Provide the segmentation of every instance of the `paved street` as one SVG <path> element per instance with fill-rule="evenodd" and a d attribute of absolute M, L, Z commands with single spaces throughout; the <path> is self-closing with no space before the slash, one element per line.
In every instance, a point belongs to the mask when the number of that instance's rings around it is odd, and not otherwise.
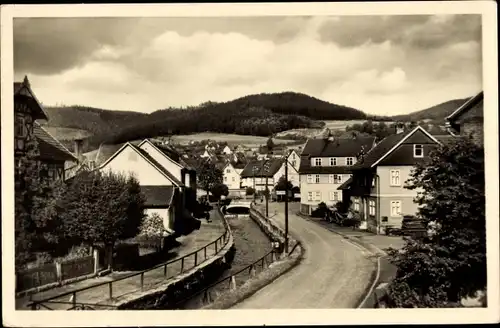
<path fill-rule="evenodd" d="M 307 251 L 302 263 L 246 300 L 236 305 L 234 309 L 272 309 L 287 308 L 291 309 L 306 308 L 324 309 L 329 308 L 355 308 L 363 297 L 371 282 L 371 275 L 376 266 L 375 262 L 366 251 L 350 243 L 339 235 L 335 234 L 316 224 L 299 217 L 295 214 L 298 210 L 299 203 L 292 203 L 289 207 L 289 226 L 291 233 L 301 238 Z M 284 228 L 283 203 L 269 203 L 271 217 L 277 209 L 279 214 L 271 218 Z"/>

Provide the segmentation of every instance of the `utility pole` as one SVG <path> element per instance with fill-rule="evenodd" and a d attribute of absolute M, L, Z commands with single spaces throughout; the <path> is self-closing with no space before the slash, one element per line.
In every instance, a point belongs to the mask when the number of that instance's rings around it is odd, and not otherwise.
<path fill-rule="evenodd" d="M 288 254 L 288 159 L 285 153 L 285 253 Z"/>
<path fill-rule="evenodd" d="M 268 184 L 269 166 L 269 159 L 266 158 L 266 160 L 264 164 L 265 172 L 265 185 L 266 183 L 265 194 L 266 204 L 265 209 L 266 213 L 266 217 L 269 217 L 268 205 L 269 199 L 269 191 Z"/>

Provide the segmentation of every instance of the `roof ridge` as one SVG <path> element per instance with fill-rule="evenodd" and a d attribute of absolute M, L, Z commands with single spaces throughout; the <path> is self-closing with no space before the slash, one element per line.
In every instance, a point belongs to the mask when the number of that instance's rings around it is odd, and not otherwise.
<path fill-rule="evenodd" d="M 63 148 L 62 150 L 66 152 L 74 158 L 78 160 L 73 154 L 73 153 L 68 150 L 63 144 L 48 131 L 39 123 L 35 121 L 33 123 L 43 130 L 46 134 L 54 140 L 59 146 Z"/>

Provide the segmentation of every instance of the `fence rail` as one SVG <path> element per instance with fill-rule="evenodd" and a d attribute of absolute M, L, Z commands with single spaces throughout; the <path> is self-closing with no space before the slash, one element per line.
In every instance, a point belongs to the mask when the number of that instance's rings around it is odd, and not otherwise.
<path fill-rule="evenodd" d="M 222 251 L 229 241 L 230 237 L 229 229 L 226 221 L 223 217 L 224 233 L 214 241 L 209 243 L 203 247 L 184 256 L 136 273 L 131 274 L 124 277 L 67 292 L 51 297 L 39 300 L 33 300 L 28 306 L 33 310 L 84 310 L 98 308 L 115 308 L 112 304 L 103 303 L 103 301 L 112 302 L 121 297 L 139 291 L 144 291 L 154 287 L 205 262 Z M 108 296 L 106 300 L 102 299 L 103 294 Z"/>

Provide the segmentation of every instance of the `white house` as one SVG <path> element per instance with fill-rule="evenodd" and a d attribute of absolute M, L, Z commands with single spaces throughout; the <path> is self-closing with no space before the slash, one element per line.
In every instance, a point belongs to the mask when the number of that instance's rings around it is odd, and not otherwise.
<path fill-rule="evenodd" d="M 164 226 L 167 231 L 181 231 L 182 227 L 182 219 L 184 215 L 186 196 L 186 186 L 179 178 L 187 179 L 180 175 L 187 170 L 180 167 L 165 155 L 152 143 L 148 140 L 144 140 L 139 147 L 127 142 L 102 164 L 98 169 L 104 172 L 112 172 L 122 174 L 128 176 L 132 175 L 138 180 L 142 190 L 146 197 L 146 214 L 158 213 L 163 219 Z"/>
<path fill-rule="evenodd" d="M 222 152 L 223 154 L 228 155 L 232 154 L 233 152 L 229 146 L 227 145 L 223 148 Z"/>
<path fill-rule="evenodd" d="M 228 187 L 229 191 L 239 191 L 241 188 L 241 179 L 240 175 L 244 168 L 245 164 L 241 163 L 228 162 L 223 169 L 223 183 Z"/>
<path fill-rule="evenodd" d="M 267 179 L 267 186 L 269 190 L 272 190 L 276 185 L 281 177 L 285 176 L 285 163 L 288 163 L 288 180 L 295 186 L 300 187 L 300 182 L 299 175 L 296 169 L 289 163 L 282 158 L 271 158 L 267 160 L 255 160 L 248 163 L 241 173 L 241 183 L 243 188 L 250 187 L 254 188 L 258 191 L 263 191 L 266 187 L 266 177 Z"/>

